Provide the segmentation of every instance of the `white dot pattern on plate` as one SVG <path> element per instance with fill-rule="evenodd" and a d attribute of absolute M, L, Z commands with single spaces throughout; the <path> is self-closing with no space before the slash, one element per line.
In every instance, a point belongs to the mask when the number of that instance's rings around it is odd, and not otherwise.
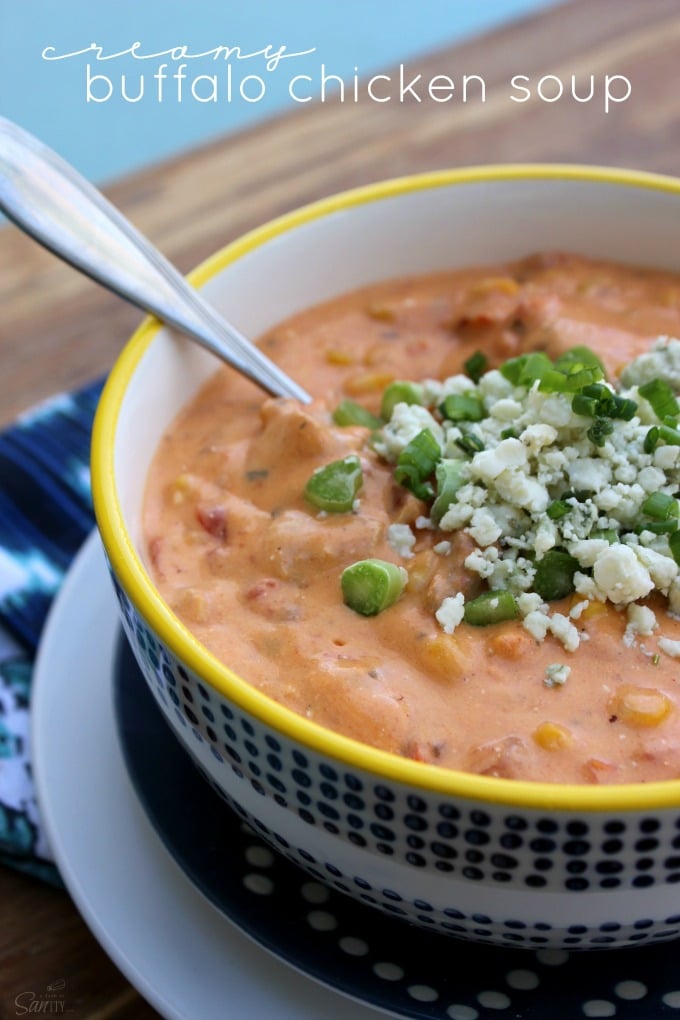
<path fill-rule="evenodd" d="M 268 876 L 257 873 L 249 873 L 244 876 L 243 881 L 244 886 L 250 891 L 261 896 L 271 896 L 274 892 L 274 883 Z"/>
<path fill-rule="evenodd" d="M 480 1004 L 487 1009 L 502 1011 L 509 1008 L 511 1004 L 511 999 L 504 993 L 493 990 L 487 990 L 479 993 L 477 997 Z"/>
<path fill-rule="evenodd" d="M 510 987 L 516 990 L 533 990 L 537 988 L 540 982 L 538 975 L 534 971 L 517 969 L 507 973 L 506 980 Z"/>
<path fill-rule="evenodd" d="M 362 939 L 356 937 L 348 936 L 340 939 L 338 943 L 343 952 L 351 956 L 359 957 L 368 955 L 370 951 L 369 945 Z"/>
<path fill-rule="evenodd" d="M 327 902 L 331 895 L 330 889 L 318 882 L 306 882 L 301 885 L 300 891 L 304 900 L 309 903 L 319 905 Z"/>
<path fill-rule="evenodd" d="M 648 991 L 647 987 L 641 982 L 633 980 L 625 980 L 616 984 L 614 991 L 619 998 L 626 1000 L 638 1000 L 643 998 L 647 995 Z"/>
<path fill-rule="evenodd" d="M 256 844 L 247 848 L 245 852 L 246 861 L 253 867 L 270 868 L 273 866 L 275 858 L 273 852 L 267 847 L 260 844 Z"/>
<path fill-rule="evenodd" d="M 446 1016 L 452 1020 L 478 1020 L 479 1014 L 475 1008 L 463 1005 L 454 1004 L 447 1009 Z"/>
<path fill-rule="evenodd" d="M 409 985 L 407 991 L 410 996 L 417 1001 L 422 1002 L 433 1002 L 437 1000 L 439 996 L 437 990 L 427 985 L 415 984 L 413 985 Z"/>
<path fill-rule="evenodd" d="M 336 930 L 338 926 L 338 919 L 331 913 L 326 911 L 316 910 L 307 914 L 307 922 L 315 931 L 324 932 Z"/>
<path fill-rule="evenodd" d="M 586 1018 L 608 1018 L 616 1015 L 616 1008 L 615 1004 L 607 1000 L 588 1000 L 583 1005 L 583 1013 Z"/>
<path fill-rule="evenodd" d="M 379 961 L 373 967 L 373 971 L 377 976 L 383 980 L 391 982 L 401 981 L 406 976 L 403 968 L 391 962 Z"/>

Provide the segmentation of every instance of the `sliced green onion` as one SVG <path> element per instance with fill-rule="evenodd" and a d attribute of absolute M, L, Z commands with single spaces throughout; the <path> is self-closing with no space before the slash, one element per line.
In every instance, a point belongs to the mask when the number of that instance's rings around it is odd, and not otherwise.
<path fill-rule="evenodd" d="M 423 391 L 421 385 L 408 381 L 395 381 L 387 386 L 383 394 L 381 406 L 381 416 L 384 421 L 389 421 L 397 404 L 402 403 L 410 405 L 421 405 L 423 401 Z"/>
<path fill-rule="evenodd" d="M 635 527 L 635 533 L 640 534 L 645 531 L 658 535 L 663 534 L 671 534 L 677 530 L 680 523 L 675 517 L 670 519 L 661 521 L 654 520 L 645 522 Z"/>
<path fill-rule="evenodd" d="M 431 499 L 434 494 L 434 489 L 428 480 L 433 473 L 441 455 L 439 444 L 429 429 L 423 429 L 407 445 L 398 457 L 394 473 L 395 480 L 410 491 L 420 499 L 426 500 Z"/>
<path fill-rule="evenodd" d="M 520 384 L 529 387 L 536 381 L 540 380 L 548 374 L 554 371 L 553 363 L 549 357 L 542 352 L 534 352 L 525 355 L 520 378 Z"/>
<path fill-rule="evenodd" d="M 579 566 L 578 561 L 566 552 L 558 550 L 550 550 L 537 562 L 533 585 L 533 589 L 545 601 L 554 601 L 565 597 L 574 590 L 573 577 Z"/>
<path fill-rule="evenodd" d="M 668 541 L 671 554 L 676 563 L 680 566 L 680 530 L 676 530 L 671 536 L 670 534 Z"/>
<path fill-rule="evenodd" d="M 568 382 L 568 377 L 555 369 L 551 369 L 543 372 L 538 382 L 538 387 L 541 392 L 552 393 L 560 393 L 565 392 L 570 389 Z M 579 386 L 573 386 L 572 390 L 577 389 Z"/>
<path fill-rule="evenodd" d="M 464 618 L 467 623 L 474 626 L 485 626 L 509 620 L 516 619 L 519 615 L 519 610 L 514 596 L 508 590 L 500 589 L 486 592 L 466 603 L 464 610 Z"/>
<path fill-rule="evenodd" d="M 680 513 L 680 507 L 677 499 L 665 493 L 659 492 L 655 492 L 648 496 L 642 505 L 641 509 L 643 513 L 657 521 L 666 521 L 672 518 L 677 518 Z"/>
<path fill-rule="evenodd" d="M 449 394 L 438 407 L 442 417 L 451 421 L 481 421 L 485 415 L 482 398 L 476 393 L 464 393 L 460 394 Z"/>
<path fill-rule="evenodd" d="M 352 454 L 341 460 L 334 461 L 315 471 L 309 479 L 304 490 L 305 498 L 318 509 L 329 512 L 346 512 L 352 509 L 354 501 L 363 481 L 361 463 L 358 455 Z"/>
<path fill-rule="evenodd" d="M 334 411 L 332 416 L 334 423 L 340 426 L 347 426 L 358 425 L 373 429 L 381 427 L 383 423 L 381 419 L 377 417 L 361 405 L 349 399 L 344 399 L 338 405 Z"/>
<path fill-rule="evenodd" d="M 680 445 L 680 431 L 676 428 L 663 424 L 665 425 L 658 426 L 658 440 L 664 442 L 668 445 Z"/>
<path fill-rule="evenodd" d="M 528 388 L 538 381 L 540 391 L 552 393 L 565 392 L 577 393 L 586 387 L 595 385 L 605 378 L 604 368 L 598 357 L 586 347 L 576 347 L 562 354 L 554 363 L 544 352 L 534 352 L 510 359 L 500 367 L 501 373 L 514 385 L 520 385 Z"/>
<path fill-rule="evenodd" d="M 395 603 L 404 590 L 407 575 L 404 569 L 388 561 L 372 558 L 356 562 L 344 569 L 340 578 L 344 604 L 361 615 L 368 616 L 376 615 Z"/>
<path fill-rule="evenodd" d="M 546 513 L 549 519 L 553 520 L 557 520 L 569 513 L 571 506 L 565 499 L 559 499 L 553 501 L 547 508 Z"/>
<path fill-rule="evenodd" d="M 574 365 L 572 370 L 569 373 L 561 375 L 564 380 L 561 387 L 555 386 L 553 392 L 561 390 L 574 393 L 583 389 L 583 387 L 597 383 L 603 376 L 599 368 L 580 365 Z M 542 382 L 540 389 L 547 388 Z"/>
<path fill-rule="evenodd" d="M 629 421 L 634 417 L 638 407 L 637 403 L 633 400 L 629 398 L 623 398 L 617 395 L 612 395 L 613 408 L 610 412 L 610 417 L 622 420 Z"/>
<path fill-rule="evenodd" d="M 572 409 L 574 413 L 586 417 L 595 417 L 598 412 L 599 402 L 595 397 L 590 397 L 586 396 L 582 393 L 576 393 L 572 400 Z"/>
<path fill-rule="evenodd" d="M 436 496 L 430 510 L 430 519 L 437 525 L 456 498 L 456 493 L 463 483 L 463 475 L 464 461 L 451 459 L 442 459 L 436 466 L 435 472 L 436 484 Z"/>
<path fill-rule="evenodd" d="M 502 430 L 500 434 L 500 438 L 503 439 L 513 438 L 517 438 L 517 432 L 513 427 L 509 427 Z"/>
<path fill-rule="evenodd" d="M 472 456 L 475 454 L 484 450 L 484 443 L 480 436 L 470 432 L 455 440 L 455 444 L 466 453 Z"/>
<path fill-rule="evenodd" d="M 657 418 L 661 421 L 668 415 L 675 419 L 680 412 L 680 407 L 673 391 L 669 384 L 664 379 L 656 378 L 638 387 L 638 391 L 650 404 Z"/>
<path fill-rule="evenodd" d="M 614 428 L 612 421 L 606 418 L 596 417 L 586 434 L 593 444 L 599 447 L 603 446 L 607 436 L 613 432 Z"/>
<path fill-rule="evenodd" d="M 599 383 L 592 383 L 584 386 L 581 391 L 584 396 L 593 397 L 599 401 L 603 400 L 610 392 L 606 385 Z"/>
<path fill-rule="evenodd" d="M 604 378 L 606 373 L 602 362 L 598 356 L 588 347 L 581 344 L 571 348 L 558 357 L 555 363 L 555 367 L 566 374 L 572 374 L 584 367 L 596 371 L 600 373 L 600 378 Z"/>
<path fill-rule="evenodd" d="M 487 369 L 488 363 L 486 356 L 482 352 L 478 350 L 465 361 L 463 366 L 466 374 L 474 383 L 478 383 L 481 377 Z"/>
<path fill-rule="evenodd" d="M 500 371 L 503 376 L 514 385 L 530 387 L 535 381 L 547 373 L 553 371 L 553 364 L 549 357 L 542 352 L 532 352 L 508 360 L 500 366 Z"/>
<path fill-rule="evenodd" d="M 592 539 L 606 540 L 610 545 L 619 542 L 619 534 L 616 529 L 612 528 L 606 529 L 594 529 L 589 533 L 589 538 Z"/>
<path fill-rule="evenodd" d="M 645 437 L 643 445 L 644 452 L 648 453 L 652 453 L 655 449 L 660 439 L 660 431 L 658 426 L 651 426 L 649 429 Z"/>
<path fill-rule="evenodd" d="M 583 502 L 589 498 L 591 494 L 591 490 L 582 489 L 580 490 L 568 490 L 563 493 L 561 498 L 564 500 L 575 499 L 579 502 Z"/>

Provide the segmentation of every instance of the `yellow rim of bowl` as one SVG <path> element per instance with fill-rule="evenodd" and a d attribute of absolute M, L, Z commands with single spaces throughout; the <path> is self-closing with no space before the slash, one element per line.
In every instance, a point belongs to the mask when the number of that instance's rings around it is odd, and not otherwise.
<path fill-rule="evenodd" d="M 117 422 L 128 384 L 139 362 L 161 327 L 155 318 L 146 318 L 124 347 L 106 383 L 95 417 L 92 441 L 92 489 L 97 522 L 111 566 L 134 605 L 163 642 L 185 664 L 227 698 L 271 728 L 328 757 L 383 778 L 444 795 L 541 810 L 589 811 L 636 810 L 680 806 L 680 779 L 641 784 L 624 784 L 606 787 L 543 783 L 475 775 L 421 763 L 370 747 L 313 723 L 264 695 L 216 659 L 174 615 L 158 594 L 125 528 L 115 485 L 114 444 Z M 656 174 L 612 168 L 554 164 L 513 164 L 431 172 L 384 181 L 341 193 L 298 209 L 249 232 L 202 263 L 188 277 L 195 286 L 201 286 L 231 264 L 276 237 L 305 224 L 344 209 L 414 191 L 489 181 L 561 179 L 665 191 L 680 195 L 680 180 Z"/>

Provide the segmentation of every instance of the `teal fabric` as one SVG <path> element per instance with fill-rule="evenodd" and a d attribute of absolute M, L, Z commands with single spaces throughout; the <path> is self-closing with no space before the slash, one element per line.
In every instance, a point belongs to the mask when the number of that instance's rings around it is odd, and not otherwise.
<path fill-rule="evenodd" d="M 72 560 L 94 524 L 91 503 L 89 471 L 89 450 L 92 419 L 102 384 L 98 381 L 71 395 L 61 395 L 35 409 L 0 435 L 0 862 L 54 884 L 60 883 L 36 798 L 31 767 L 30 713 L 33 664 L 45 619 Z"/>

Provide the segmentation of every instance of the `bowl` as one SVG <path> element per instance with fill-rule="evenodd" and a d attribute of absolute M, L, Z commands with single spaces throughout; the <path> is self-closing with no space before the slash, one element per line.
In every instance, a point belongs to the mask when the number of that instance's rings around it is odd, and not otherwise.
<path fill-rule="evenodd" d="M 120 606 L 122 626 L 162 714 L 212 786 L 280 852 L 319 879 L 389 915 L 446 935 L 502 945 L 585 949 L 643 944 L 680 935 L 680 780 L 616 786 L 557 785 L 466 774 L 391 755 L 325 729 L 278 704 L 218 662 L 177 619 L 156 590 L 144 560 L 141 508 L 149 465 L 163 431 L 216 366 L 212 356 L 150 319 L 130 339 L 111 372 L 98 408 L 93 437 L 92 481 L 97 521 Z M 485 167 L 433 173 L 375 184 L 315 203 L 255 230 L 209 259 L 190 277 L 209 299 L 252 338 L 295 311 L 378 279 L 512 259 L 540 250 L 562 251 L 680 271 L 677 225 L 680 214 L 680 181 L 642 173 L 601 168 L 550 165 Z"/>

